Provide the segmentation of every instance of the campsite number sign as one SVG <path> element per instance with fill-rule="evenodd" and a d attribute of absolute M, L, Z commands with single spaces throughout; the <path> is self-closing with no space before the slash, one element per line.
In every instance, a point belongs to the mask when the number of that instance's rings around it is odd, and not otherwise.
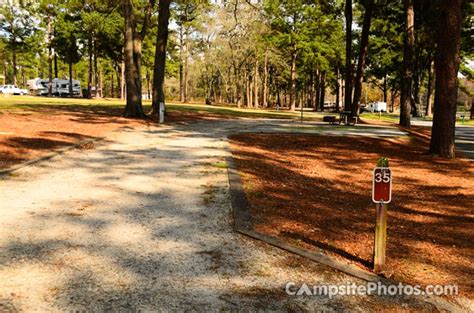
<path fill-rule="evenodd" d="M 372 195 L 372 199 L 374 203 L 390 203 L 391 199 L 392 179 L 392 174 L 390 168 L 386 167 L 376 167 L 373 172 L 373 182 Z"/>

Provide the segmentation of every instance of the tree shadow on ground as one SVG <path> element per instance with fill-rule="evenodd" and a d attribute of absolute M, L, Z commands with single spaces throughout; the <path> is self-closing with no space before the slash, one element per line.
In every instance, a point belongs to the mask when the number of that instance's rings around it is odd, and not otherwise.
<path fill-rule="evenodd" d="M 282 292 L 287 279 L 293 277 L 294 270 L 286 265 L 294 256 L 279 253 L 276 249 L 238 237 L 232 231 L 232 223 L 226 184 L 220 186 L 216 200 L 205 203 L 196 201 L 204 191 L 200 179 L 207 176 L 202 165 L 222 156 L 222 149 L 219 144 L 229 130 L 219 128 L 217 123 L 206 129 L 199 127 L 176 127 L 176 140 L 163 145 L 159 143 L 162 134 L 174 135 L 166 130 L 142 131 L 139 136 L 152 136 L 157 139 L 148 146 L 132 150 L 115 145 L 103 150 L 91 150 L 86 159 L 78 154 L 70 154 L 59 162 L 45 164 L 42 173 L 55 172 L 56 176 L 48 176 L 48 188 L 57 192 L 52 195 L 36 195 L 32 200 L 44 203 L 30 205 L 31 217 L 17 220 L 18 225 L 1 245 L 0 262 L 3 270 L 28 269 L 29 289 L 35 294 L 48 288 L 50 303 L 59 310 L 180 310 L 185 309 L 201 311 L 228 309 L 233 310 L 258 308 L 275 310 L 305 308 L 309 302 L 313 308 L 346 310 L 372 302 L 369 307 L 397 308 L 401 304 L 399 299 L 380 298 L 376 300 L 345 297 L 332 301 L 311 297 L 291 298 Z M 302 266 L 299 278 L 323 279 L 327 283 L 342 283 L 330 275 L 318 276 L 328 268 L 300 258 Z M 74 188 L 64 192 L 60 187 L 64 185 L 62 173 L 69 175 L 77 167 L 84 175 L 74 181 Z M 50 275 L 44 286 L 34 284 L 37 274 L 44 270 Z M 421 309 L 427 305 L 424 301 L 404 299 L 402 303 L 410 303 L 411 307 Z M 267 282 L 264 286 L 261 271 L 268 267 L 279 273 L 266 278 Z M 188 140 L 205 139 L 202 145 L 188 146 Z M 175 175 L 177 169 L 183 171 L 183 175 Z M 245 122 L 237 127 L 249 127 Z"/>
<path fill-rule="evenodd" d="M 389 157 L 394 175 L 394 186 L 393 201 L 389 206 L 388 239 L 388 266 L 395 271 L 395 275 L 410 273 L 402 279 L 411 283 L 429 284 L 458 282 L 462 287 L 462 292 L 473 293 L 470 278 L 474 272 L 471 267 L 474 248 L 472 239 L 473 220 L 470 182 L 472 175 L 472 165 L 467 161 L 460 160 L 452 161 L 440 160 L 421 153 L 427 147 L 416 140 L 401 142 L 369 138 L 351 138 L 296 135 L 251 134 L 232 136 L 234 157 L 243 177 L 257 230 L 289 240 L 299 239 L 308 248 L 325 246 L 337 254 L 365 267 L 372 261 L 374 213 L 370 198 L 371 172 L 379 155 Z M 422 273 L 432 266 L 436 267 L 436 272 Z M 426 177 L 434 177 L 431 181 Z"/>
<path fill-rule="evenodd" d="M 64 146 L 72 144 L 71 142 L 44 138 L 32 138 L 16 137 L 12 137 L 7 139 L 4 143 L 6 146 L 14 148 L 24 149 L 45 150 L 49 150 Z"/>
<path fill-rule="evenodd" d="M 308 238 L 297 233 L 287 231 L 283 231 L 280 233 L 284 236 L 295 240 L 302 241 L 320 249 L 331 252 L 351 261 L 358 263 L 370 269 L 373 265 L 373 262 L 368 261 L 351 254 L 343 250 L 323 242 L 319 242 L 315 240 Z"/>
<path fill-rule="evenodd" d="M 38 137 L 21 137 L 9 136 L 0 140 L 0 144 L 3 151 L 0 152 L 0 159 L 3 163 L 1 167 L 7 167 L 22 162 L 63 147 L 69 146 L 82 140 L 95 138 L 93 137 L 78 133 L 49 131 L 41 132 Z"/>

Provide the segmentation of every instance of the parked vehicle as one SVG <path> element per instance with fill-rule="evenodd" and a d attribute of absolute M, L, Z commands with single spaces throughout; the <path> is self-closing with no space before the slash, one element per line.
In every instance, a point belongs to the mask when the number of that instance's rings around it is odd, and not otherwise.
<path fill-rule="evenodd" d="M 49 80 L 47 79 L 35 78 L 27 82 L 30 93 L 34 95 L 43 96 L 48 96 L 49 92 Z M 70 96 L 69 87 L 69 79 L 62 79 L 54 78 L 52 81 L 52 95 L 61 97 L 66 96 Z M 72 80 L 73 84 L 73 97 L 79 97 L 81 93 L 80 82 L 77 80 Z"/>
<path fill-rule="evenodd" d="M 47 80 L 44 80 L 39 78 L 35 78 L 27 81 L 27 85 L 29 90 L 32 95 L 40 96 L 41 95 L 47 95 L 48 93 L 48 88 L 47 84 L 48 84 Z"/>
<path fill-rule="evenodd" d="M 388 103 L 379 101 L 377 102 L 369 103 L 368 105 L 363 108 L 362 107 L 362 111 L 371 112 L 387 112 L 387 104 Z"/>
<path fill-rule="evenodd" d="M 324 109 L 326 110 L 330 110 L 335 108 L 336 107 L 336 103 L 334 102 L 325 102 L 324 105 Z"/>
<path fill-rule="evenodd" d="M 20 88 L 14 85 L 4 85 L 0 86 L 0 93 L 5 94 L 21 95 L 25 95 L 28 94 L 28 91 L 24 89 L 20 89 Z"/>

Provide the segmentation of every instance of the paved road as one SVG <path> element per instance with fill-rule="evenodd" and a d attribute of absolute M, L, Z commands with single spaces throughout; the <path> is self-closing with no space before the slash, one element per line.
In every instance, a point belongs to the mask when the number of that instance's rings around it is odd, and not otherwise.
<path fill-rule="evenodd" d="M 470 126 L 457 126 L 456 129 L 456 135 L 455 140 L 457 149 L 458 149 L 468 156 L 469 158 L 474 159 L 474 127 Z"/>
<path fill-rule="evenodd" d="M 430 305 L 418 300 L 361 296 L 330 299 L 323 296 L 292 297 L 285 294 L 284 287 L 287 282 L 336 284 L 359 283 L 363 282 L 334 270 L 242 236 L 233 232 L 226 170 L 212 165 L 225 159 L 226 134 L 238 131 L 259 130 L 286 131 L 294 128 L 319 126 L 278 121 L 224 121 L 126 130 L 111 136 L 108 142 L 91 150 L 77 150 L 43 163 L 20 170 L 10 177 L 0 179 L 0 311 L 85 311 L 89 312 L 179 310 L 206 311 L 228 309 L 294 311 L 369 311 L 384 309 L 431 309 Z M 375 135 L 393 134 L 393 129 L 373 128 Z M 362 128 L 350 132 L 371 133 L 367 128 Z"/>
<path fill-rule="evenodd" d="M 463 152 L 468 158 L 474 159 L 474 126 L 468 126 L 457 124 L 456 126 L 455 139 L 456 149 Z M 411 124 L 415 125 L 432 127 L 432 121 L 429 121 L 413 119 Z"/>

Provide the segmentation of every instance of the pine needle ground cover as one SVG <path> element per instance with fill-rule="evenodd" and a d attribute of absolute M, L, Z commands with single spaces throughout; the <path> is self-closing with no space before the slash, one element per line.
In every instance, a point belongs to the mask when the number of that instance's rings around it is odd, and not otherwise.
<path fill-rule="evenodd" d="M 231 137 L 232 152 L 241 176 L 249 203 L 255 229 L 260 232 L 278 237 L 290 243 L 312 250 L 319 250 L 350 262 L 368 270 L 372 269 L 372 261 L 375 215 L 375 204 L 371 202 L 372 171 L 379 156 L 389 157 L 393 175 L 393 186 L 392 201 L 388 207 L 387 269 L 385 275 L 407 283 L 426 285 L 431 284 L 459 284 L 460 294 L 472 298 L 473 293 L 474 229 L 474 174 L 472 162 L 461 158 L 451 161 L 434 158 L 425 154 L 428 142 L 422 136 L 386 139 L 359 137 L 337 137 L 289 134 L 241 134 Z"/>
<path fill-rule="evenodd" d="M 13 165 L 42 156 L 59 148 L 72 145 L 86 139 L 90 139 L 104 136 L 108 133 L 122 127 L 138 125 L 142 123 L 135 120 L 127 120 L 120 117 L 120 109 L 112 107 L 105 107 L 97 108 L 85 106 L 74 106 L 60 107 L 52 107 L 42 108 L 40 112 L 36 110 L 24 109 L 9 111 L 0 111 L 0 168 L 7 168 Z"/>

